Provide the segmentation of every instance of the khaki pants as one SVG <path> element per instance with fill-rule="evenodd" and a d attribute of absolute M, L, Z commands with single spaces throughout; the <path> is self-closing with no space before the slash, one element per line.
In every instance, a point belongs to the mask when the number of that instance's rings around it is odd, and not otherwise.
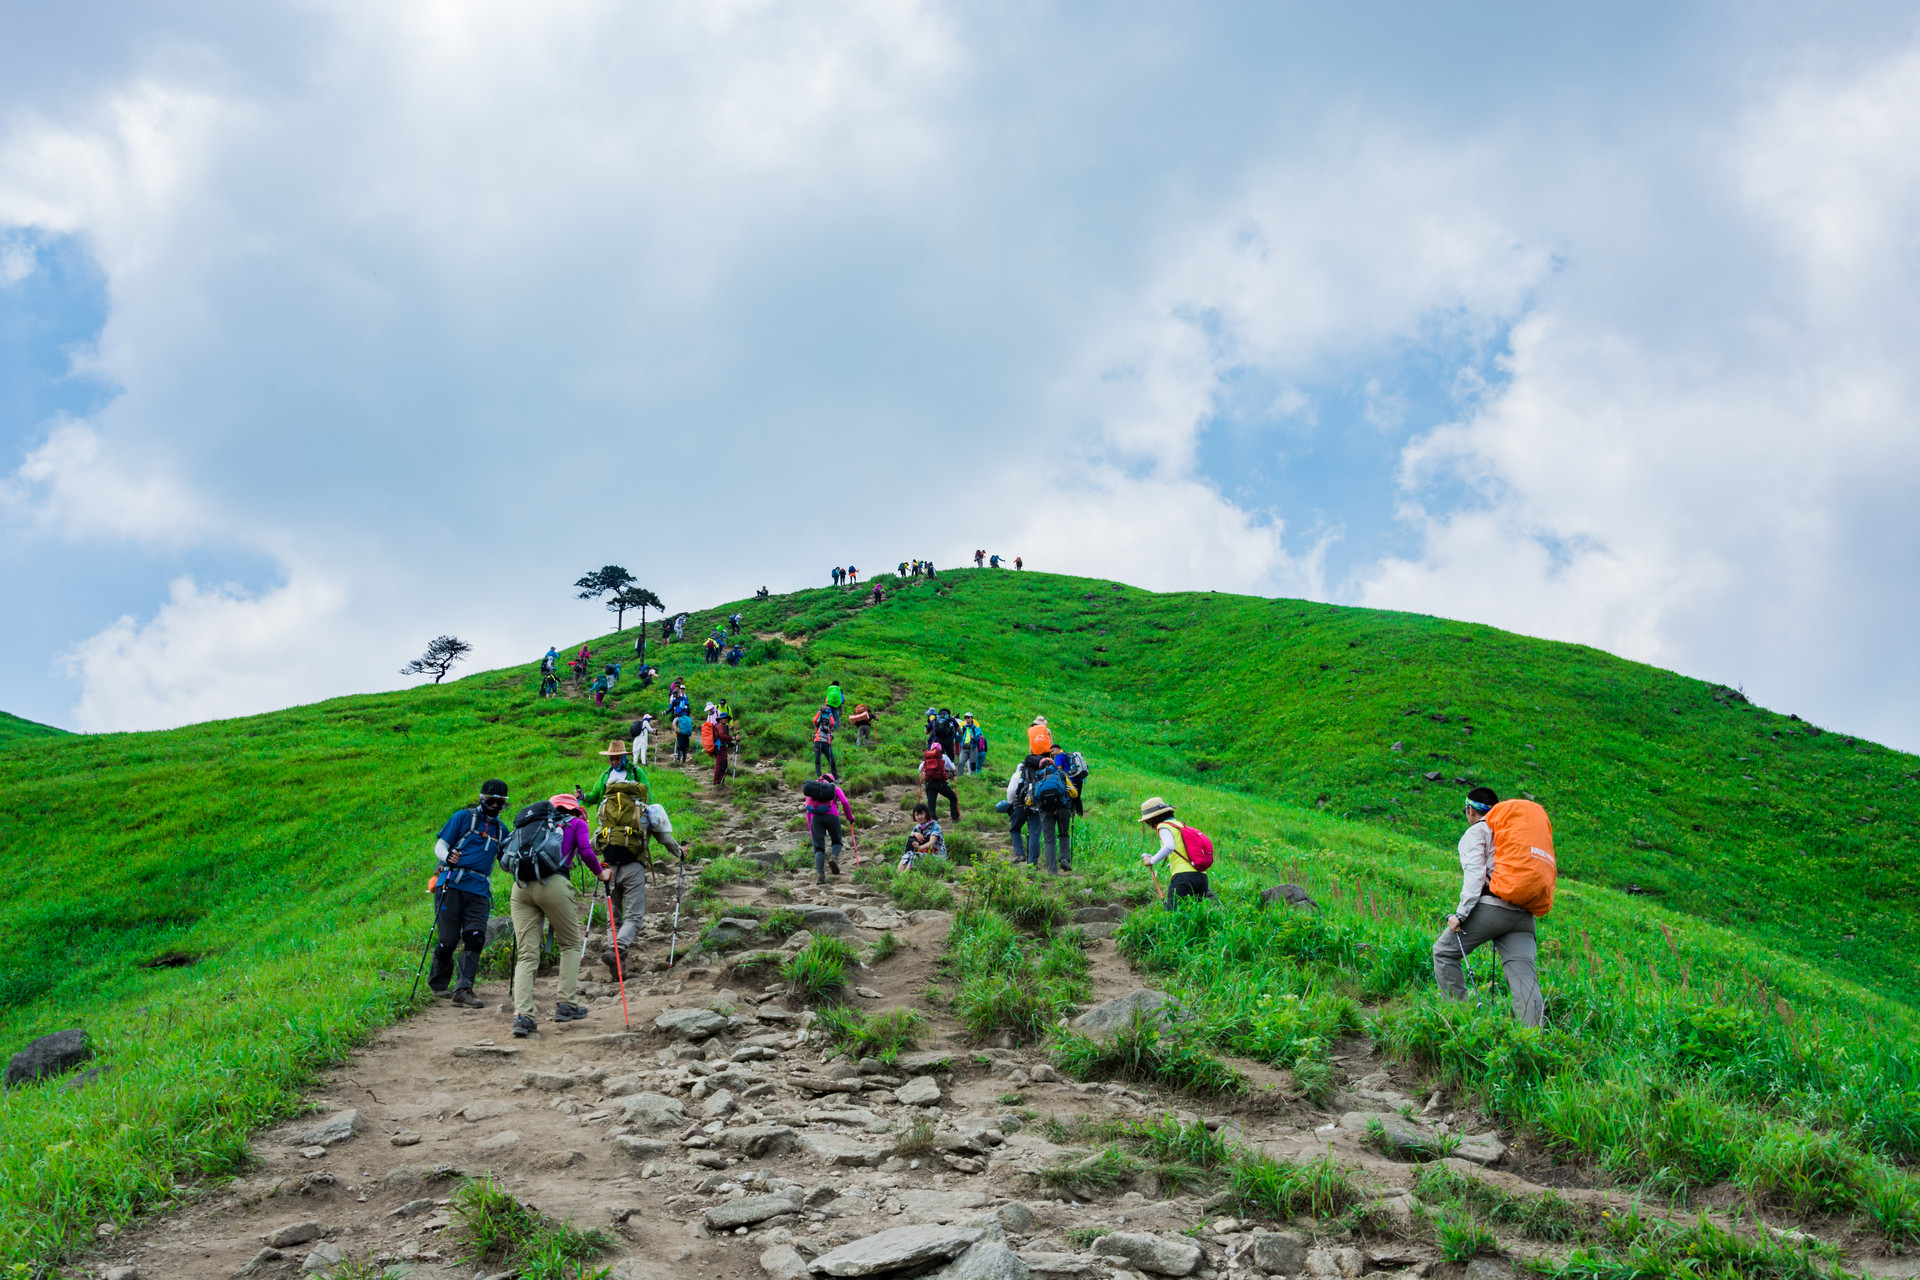
<path fill-rule="evenodd" d="M 515 882 L 509 903 L 516 942 L 516 963 L 513 986 L 514 1011 L 517 1015 L 534 1016 L 533 986 L 539 960 L 542 921 L 551 922 L 559 952 L 559 1000 L 571 1003 L 577 998 L 582 926 L 571 884 L 566 874 L 557 874 L 537 883 Z"/>
<path fill-rule="evenodd" d="M 647 882 L 646 869 L 639 861 L 612 867 L 614 878 L 608 883 L 615 918 L 618 922 L 617 942 L 620 947 L 625 948 L 635 944 L 643 929 L 647 902 Z"/>
<path fill-rule="evenodd" d="M 1452 1000 L 1466 999 L 1462 958 L 1490 941 L 1499 953 L 1511 995 L 1514 1016 L 1523 1023 L 1537 1027 L 1544 1021 L 1544 1003 L 1536 971 L 1537 948 L 1534 917 L 1527 911 L 1482 902 L 1472 908 L 1458 933 L 1444 929 L 1433 945 L 1432 956 L 1436 979 L 1443 993 Z"/>

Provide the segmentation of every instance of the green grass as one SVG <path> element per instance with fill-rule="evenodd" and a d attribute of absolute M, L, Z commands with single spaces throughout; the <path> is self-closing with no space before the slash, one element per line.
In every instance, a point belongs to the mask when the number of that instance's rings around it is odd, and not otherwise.
<path fill-rule="evenodd" d="M 732 884 L 752 882 L 764 878 L 765 872 L 758 864 L 730 856 L 720 856 L 704 863 L 698 872 L 697 883 L 700 888 L 712 892 Z"/>
<path fill-rule="evenodd" d="M 453 1197 L 452 1210 L 459 1236 L 466 1248 L 465 1260 L 470 1263 L 515 1271 L 525 1280 L 601 1280 L 611 1274 L 611 1268 L 590 1268 L 583 1264 L 613 1247 L 613 1239 L 599 1229 L 579 1230 L 569 1222 L 555 1222 L 492 1181 L 485 1178 L 464 1183 Z"/>
<path fill-rule="evenodd" d="M 1089 961 L 1078 939 L 1065 933 L 1034 938 L 1022 936 L 1012 919 L 991 908 L 976 906 L 960 911 L 950 931 L 943 964 L 955 987 L 951 1008 L 969 1034 L 980 1040 L 997 1031 L 1006 1031 L 1022 1042 L 1038 1040 L 1078 1002 L 1087 998 Z"/>
<path fill-rule="evenodd" d="M 929 883 L 954 893 L 962 963 L 943 978 L 969 1028 L 1043 1035 L 1068 1003 L 1016 975 L 991 984 L 980 960 L 1055 965 L 1053 987 L 1077 981 L 1050 931 L 1074 905 L 1150 901 L 1135 806 L 1159 792 L 1217 838 L 1219 909 L 1138 912 L 1119 933 L 1128 954 L 1196 1009 L 1196 1045 L 1290 1067 L 1304 1089 L 1331 1088 L 1325 1055 L 1335 1037 L 1369 1028 L 1398 1056 L 1460 1083 L 1500 1118 L 1621 1179 L 1684 1192 L 1718 1175 L 1770 1207 L 1839 1206 L 1896 1240 L 1913 1238 L 1920 1098 L 1913 1054 L 1920 760 L 1743 703 L 1704 683 L 1592 651 L 1430 618 L 1206 593 L 1158 595 L 1092 579 L 961 571 L 899 588 L 881 609 L 825 588 L 696 613 L 691 628 L 738 609 L 754 630 L 807 638 L 805 646 L 757 645 L 742 668 L 704 668 L 695 645 L 650 646 L 651 659 L 737 709 L 746 762 L 776 761 L 784 786 L 803 770 L 807 718 L 829 679 L 882 713 L 872 749 L 841 741 L 843 782 L 863 802 L 913 774 L 919 709 L 933 702 L 973 710 L 995 742 L 990 776 L 959 783 L 975 865 Z M 38 888 L 0 901 L 0 1046 L 75 1024 L 89 1029 L 106 1072 L 84 1090 L 31 1086 L 0 1098 L 0 1262 L 56 1257 L 104 1222 L 171 1202 L 177 1185 L 244 1171 L 250 1132 L 295 1111 L 317 1072 L 402 1013 L 426 920 L 432 834 L 485 776 L 506 777 L 519 801 L 584 783 L 637 708 L 664 711 L 664 689 L 623 688 L 602 713 L 573 698 L 541 702 L 534 665 L 160 733 L 66 736 L 0 722 L 0 819 Z M 1455 1008 L 1433 999 L 1424 950 L 1456 889 L 1457 778 L 1537 795 L 1552 813 L 1563 876 L 1557 909 L 1540 931 L 1551 1028 L 1525 1036 L 1492 1005 Z M 1035 711 L 1094 764 L 1069 885 L 995 868 L 1007 841 L 990 808 Z M 712 818 L 690 802 L 699 774 L 655 766 L 651 781 L 685 842 L 714 852 Z M 1318 923 L 1253 905 L 1258 889 L 1284 878 L 1306 884 L 1327 908 Z"/>
<path fill-rule="evenodd" d="M 782 974 L 795 994 L 810 1004 L 829 1004 L 839 1001 L 847 986 L 846 965 L 857 962 L 857 953 L 851 945 L 839 937 L 824 934 L 814 936 L 784 963 Z"/>
<path fill-rule="evenodd" d="M 25 719 L 0 711 L 0 750 L 4 750 L 19 740 L 29 740 L 66 735 L 66 730 Z"/>
<path fill-rule="evenodd" d="M 833 1007 L 821 1011 L 814 1025 L 837 1047 L 846 1050 L 856 1057 L 871 1057 L 890 1063 L 900 1052 L 914 1048 L 925 1039 L 929 1024 L 925 1014 L 910 1008 L 895 1008 L 868 1013 L 845 1007 Z"/>

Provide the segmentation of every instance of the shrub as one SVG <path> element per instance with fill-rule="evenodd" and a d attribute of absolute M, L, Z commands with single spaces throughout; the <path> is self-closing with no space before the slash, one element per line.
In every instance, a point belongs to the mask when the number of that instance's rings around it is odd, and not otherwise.
<path fill-rule="evenodd" d="M 764 877 L 765 871 L 759 864 L 730 856 L 722 856 L 711 859 L 701 867 L 696 880 L 697 886 L 708 891 L 715 891 L 726 885 L 753 881 Z"/>
<path fill-rule="evenodd" d="M 842 939 L 828 935 L 816 935 L 784 964 L 782 974 L 795 994 L 810 1004 L 837 1001 L 846 989 L 846 965 L 856 960 L 854 949 Z"/>
<path fill-rule="evenodd" d="M 612 1240 L 600 1230 L 577 1231 L 569 1222 L 555 1222 L 515 1199 L 512 1194 L 487 1177 L 465 1183 L 453 1197 L 452 1212 L 468 1250 L 466 1261 L 519 1271 L 523 1277 L 549 1280 L 588 1275 L 578 1264 L 611 1248 Z M 604 1268 L 589 1274 L 600 1277 L 609 1274 Z"/>
<path fill-rule="evenodd" d="M 1284 1219 L 1303 1214 L 1314 1217 L 1332 1217 L 1361 1202 L 1363 1195 L 1330 1156 L 1322 1156 L 1304 1165 L 1283 1161 L 1264 1154 L 1254 1154 L 1234 1166 L 1229 1189 L 1242 1217 L 1258 1213 Z"/>
<path fill-rule="evenodd" d="M 867 957 L 868 963 L 879 963 L 899 953 L 905 946 L 890 928 L 884 931 L 870 946 Z"/>
<path fill-rule="evenodd" d="M 1057 1032 L 1051 1057 L 1060 1069 L 1080 1080 L 1115 1079 L 1156 1082 L 1202 1094 L 1234 1093 L 1245 1088 L 1241 1075 L 1195 1042 L 1191 1034 L 1178 1027 L 1163 1031 L 1154 1019 L 1137 1009 L 1127 1023 L 1105 1038 L 1094 1038 L 1069 1029 Z"/>
<path fill-rule="evenodd" d="M 916 1110 L 905 1132 L 896 1139 L 893 1148 L 893 1155 L 905 1157 L 924 1154 L 933 1150 L 935 1133 L 935 1120 L 924 1110 Z"/>

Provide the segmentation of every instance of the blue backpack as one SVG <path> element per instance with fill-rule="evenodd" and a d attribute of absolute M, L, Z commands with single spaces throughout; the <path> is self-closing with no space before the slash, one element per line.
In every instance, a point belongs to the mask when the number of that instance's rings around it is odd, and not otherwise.
<path fill-rule="evenodd" d="M 1067 778 L 1053 763 L 1049 761 L 1040 767 L 1038 774 L 1031 786 L 1030 799 L 1033 805 L 1042 809 L 1053 810 L 1068 807 L 1073 797 L 1073 791 Z"/>
<path fill-rule="evenodd" d="M 682 712 L 673 723 L 677 734 L 691 735 L 693 728 L 693 723 L 689 714 Z"/>

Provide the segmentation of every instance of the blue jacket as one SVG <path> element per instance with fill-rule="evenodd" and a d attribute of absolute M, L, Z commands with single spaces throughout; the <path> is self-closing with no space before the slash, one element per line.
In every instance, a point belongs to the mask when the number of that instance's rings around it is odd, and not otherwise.
<path fill-rule="evenodd" d="M 444 868 L 442 883 L 452 888 L 489 898 L 491 893 L 490 875 L 509 832 L 498 819 L 489 817 L 476 808 L 470 807 L 456 811 L 439 832 L 438 839 L 445 842 L 457 859 Z"/>

